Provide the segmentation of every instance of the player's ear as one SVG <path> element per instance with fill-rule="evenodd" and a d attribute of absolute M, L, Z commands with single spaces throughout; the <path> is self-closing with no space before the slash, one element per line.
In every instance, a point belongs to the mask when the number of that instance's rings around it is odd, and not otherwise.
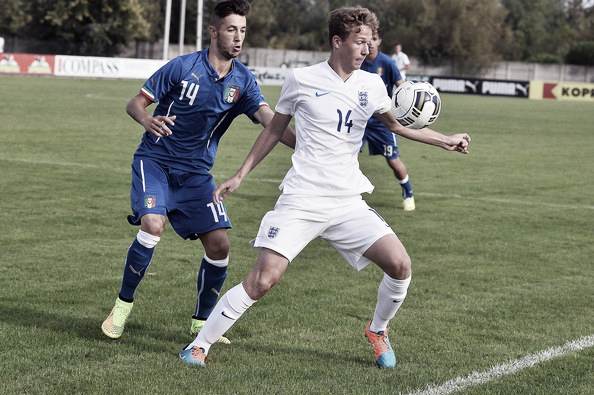
<path fill-rule="evenodd" d="M 217 31 L 216 27 L 211 25 L 208 29 L 209 29 L 210 38 L 212 39 L 216 39 L 217 37 Z"/>
<path fill-rule="evenodd" d="M 340 45 L 341 41 L 340 37 L 335 35 L 332 39 L 332 42 L 333 48 L 338 49 Z"/>

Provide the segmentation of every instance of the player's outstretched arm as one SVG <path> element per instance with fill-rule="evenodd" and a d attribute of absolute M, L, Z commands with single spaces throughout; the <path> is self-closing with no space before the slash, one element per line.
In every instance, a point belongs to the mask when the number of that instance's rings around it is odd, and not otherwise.
<path fill-rule="evenodd" d="M 252 169 L 256 167 L 272 150 L 278 143 L 285 132 L 289 124 L 292 117 L 289 115 L 284 115 L 279 113 L 275 113 L 271 121 L 262 131 L 254 143 L 252 148 L 241 167 L 235 175 L 220 184 L 213 193 L 213 202 L 217 204 L 238 188 L 242 181 Z"/>
<path fill-rule="evenodd" d="M 262 106 L 254 115 L 255 119 L 259 122 L 265 127 L 269 125 L 271 121 L 274 116 L 274 111 L 268 106 Z M 293 149 L 295 148 L 296 140 L 296 136 L 294 132 L 288 125 L 281 137 L 280 142 Z"/>
<path fill-rule="evenodd" d="M 447 136 L 428 128 L 418 129 L 412 129 L 404 127 L 396 120 L 391 111 L 381 114 L 374 114 L 378 119 L 383 122 L 390 131 L 394 133 L 412 140 L 431 145 L 437 146 L 449 151 L 456 151 L 465 154 L 469 153 L 468 148 L 471 138 L 467 133 L 461 133 Z"/>
<path fill-rule="evenodd" d="M 146 131 L 160 138 L 171 135 L 172 133 L 168 126 L 174 126 L 175 115 L 169 117 L 160 115 L 154 117 L 147 112 L 146 108 L 153 103 L 148 97 L 141 93 L 139 93 L 129 101 L 126 107 L 126 111 L 133 119 L 144 127 Z"/>

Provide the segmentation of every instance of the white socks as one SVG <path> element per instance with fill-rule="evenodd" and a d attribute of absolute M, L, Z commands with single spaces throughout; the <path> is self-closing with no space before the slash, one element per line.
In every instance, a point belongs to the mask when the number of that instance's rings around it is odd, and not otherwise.
<path fill-rule="evenodd" d="M 140 244 L 146 248 L 154 248 L 159 241 L 160 241 L 160 237 L 152 235 L 148 233 L 141 230 L 139 230 L 136 238 Z"/>
<path fill-rule="evenodd" d="M 249 307 L 253 305 L 256 301 L 251 299 L 246 293 L 242 283 L 240 283 L 225 293 L 221 298 L 214 308 L 209 318 L 206 322 L 196 338 L 186 349 L 196 346 L 203 348 L 206 354 L 208 353 L 210 346 L 220 338 L 241 316 Z"/>
<path fill-rule="evenodd" d="M 410 276 L 404 280 L 396 280 L 385 274 L 378 290 L 378 298 L 374 315 L 370 328 L 372 332 L 378 332 L 386 330 L 389 320 L 394 317 L 394 316 L 402 304 L 407 294 L 407 290 L 411 280 Z"/>
<path fill-rule="evenodd" d="M 228 266 L 229 262 L 229 256 L 228 256 L 224 259 L 220 260 L 216 260 L 210 259 L 205 253 L 204 255 L 204 259 L 209 263 L 217 267 L 224 267 Z"/>
<path fill-rule="evenodd" d="M 214 308 L 210 316 L 194 341 L 187 346 L 186 349 L 196 346 L 204 349 L 205 354 L 208 354 L 211 345 L 227 332 L 236 321 L 241 317 L 244 312 L 256 302 L 256 300 L 252 300 L 245 291 L 243 284 L 240 283 L 225 293 L 221 298 Z M 411 280 L 411 276 L 404 280 L 396 280 L 385 274 L 378 290 L 378 299 L 373 319 L 370 328 L 371 332 L 378 332 L 386 330 L 389 320 L 394 316 L 404 300 L 407 294 L 407 290 Z"/>

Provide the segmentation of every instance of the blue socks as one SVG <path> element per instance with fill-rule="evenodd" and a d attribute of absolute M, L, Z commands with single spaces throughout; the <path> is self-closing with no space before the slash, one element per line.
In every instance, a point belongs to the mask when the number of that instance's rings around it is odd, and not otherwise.
<path fill-rule="evenodd" d="M 127 255 L 120 293 L 119 296 L 123 301 L 132 302 L 137 288 L 145 274 L 149 266 L 154 252 L 154 248 L 147 248 L 140 244 L 139 239 L 135 239 L 129 249 Z"/>
<path fill-rule="evenodd" d="M 160 237 L 152 235 L 139 229 L 136 239 L 133 242 L 128 251 L 127 255 L 119 298 L 124 301 L 129 303 L 133 302 L 135 292 L 140 282 L 145 275 L 152 258 L 156 244 L 160 241 Z"/>
<path fill-rule="evenodd" d="M 413 197 L 413 192 L 411 184 L 408 175 L 402 180 L 398 180 L 401 186 L 404 199 L 408 198 Z"/>
<path fill-rule="evenodd" d="M 141 281 L 145 275 L 151 262 L 154 251 L 154 248 L 160 239 L 160 237 L 154 236 L 142 231 L 140 231 L 128 250 L 119 298 L 124 301 L 129 303 L 133 302 L 135 292 Z M 203 320 L 207 319 L 215 305 L 227 275 L 228 257 L 222 260 L 214 260 L 210 259 L 205 255 L 202 261 L 197 281 L 197 289 L 198 293 L 195 314 L 193 318 Z"/>
<path fill-rule="evenodd" d="M 198 290 L 196 309 L 194 318 L 202 320 L 206 320 L 209 316 L 216 303 L 225 280 L 227 273 L 228 258 L 216 261 L 208 258 L 205 255 L 202 261 L 197 281 L 197 292 Z"/>

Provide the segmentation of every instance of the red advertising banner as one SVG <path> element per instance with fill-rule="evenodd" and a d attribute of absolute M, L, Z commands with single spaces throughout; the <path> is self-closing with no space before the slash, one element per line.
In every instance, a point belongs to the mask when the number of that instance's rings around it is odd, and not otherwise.
<path fill-rule="evenodd" d="M 54 69 L 55 55 L 24 54 L 0 53 L 0 73 L 27 74 L 46 75 L 53 75 Z"/>

